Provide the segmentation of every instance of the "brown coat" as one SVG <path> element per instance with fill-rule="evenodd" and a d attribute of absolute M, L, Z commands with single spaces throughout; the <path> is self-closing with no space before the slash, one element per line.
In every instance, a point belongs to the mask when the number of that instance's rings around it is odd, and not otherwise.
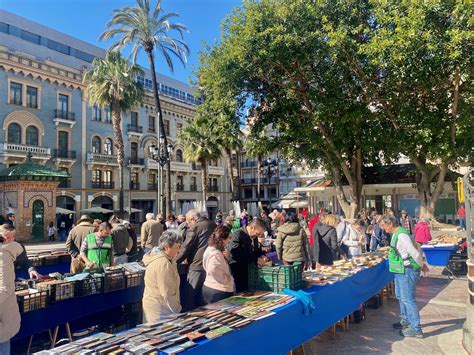
<path fill-rule="evenodd" d="M 158 221 L 154 220 L 148 220 L 142 224 L 141 228 L 141 232 L 140 236 L 142 248 L 148 248 L 150 249 L 156 246 L 158 246 L 158 242 L 160 237 L 163 232 L 163 227 Z"/>
<path fill-rule="evenodd" d="M 80 249 L 83 241 L 87 235 L 94 232 L 94 226 L 89 222 L 83 221 L 73 228 L 71 230 L 66 241 L 66 248 L 68 252 L 71 256 L 71 273 L 81 272 L 84 266 L 80 258 Z"/>
<path fill-rule="evenodd" d="M 15 293 L 15 273 L 14 262 L 18 255 L 22 253 L 23 249 L 19 243 L 15 242 L 12 242 L 8 244 L 0 244 L 0 343 L 7 342 L 14 336 L 17 334 L 20 328 L 20 315 L 17 301 Z"/>
<path fill-rule="evenodd" d="M 176 262 L 161 251 L 152 251 L 144 256 L 143 261 L 146 267 L 145 278 L 145 288 L 142 302 L 143 306 L 143 315 L 144 323 L 152 323 L 157 321 L 161 318 L 181 311 L 179 286 L 180 280 L 177 268 Z"/>

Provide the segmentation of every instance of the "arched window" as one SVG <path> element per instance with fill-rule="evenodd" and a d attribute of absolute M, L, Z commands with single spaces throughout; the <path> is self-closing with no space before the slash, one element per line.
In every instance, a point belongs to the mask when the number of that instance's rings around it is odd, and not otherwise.
<path fill-rule="evenodd" d="M 101 139 L 99 137 L 95 136 L 92 139 L 92 153 L 101 153 Z"/>
<path fill-rule="evenodd" d="M 34 126 L 28 126 L 26 129 L 26 145 L 37 146 L 38 146 L 38 129 Z"/>
<path fill-rule="evenodd" d="M 21 144 L 21 128 L 19 124 L 15 123 L 11 123 L 8 127 L 8 143 L 19 144 Z"/>
<path fill-rule="evenodd" d="M 183 162 L 183 154 L 181 150 L 179 149 L 177 150 L 176 151 L 176 161 L 179 162 Z"/>
<path fill-rule="evenodd" d="M 104 154 L 111 155 L 113 155 L 113 144 L 111 139 L 110 138 L 106 138 L 104 142 Z"/>

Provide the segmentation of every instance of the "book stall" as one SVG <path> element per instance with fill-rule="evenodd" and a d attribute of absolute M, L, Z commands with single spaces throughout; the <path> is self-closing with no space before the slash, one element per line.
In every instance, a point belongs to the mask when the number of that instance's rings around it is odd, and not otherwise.
<path fill-rule="evenodd" d="M 425 255 L 427 263 L 432 266 L 436 266 L 445 267 L 448 277 L 453 277 L 456 275 L 465 275 L 467 271 L 466 261 L 467 257 L 466 248 L 462 248 L 461 245 L 465 239 L 459 236 L 446 234 L 436 237 L 427 244 L 422 246 L 421 248 Z"/>

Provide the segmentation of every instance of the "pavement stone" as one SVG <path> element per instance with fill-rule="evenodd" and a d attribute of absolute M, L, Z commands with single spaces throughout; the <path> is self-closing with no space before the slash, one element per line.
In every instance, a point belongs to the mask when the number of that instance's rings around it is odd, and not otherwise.
<path fill-rule="evenodd" d="M 447 278 L 424 277 L 419 282 L 417 288 L 417 302 L 419 306 L 423 330 L 425 335 L 424 339 L 410 338 L 402 338 L 391 325 L 399 320 L 398 315 L 399 308 L 398 301 L 392 298 L 384 301 L 383 306 L 376 310 L 366 309 L 366 320 L 358 324 L 350 324 L 348 332 L 338 329 L 335 340 L 330 332 L 326 332 L 314 338 L 305 344 L 305 353 L 314 355 L 375 353 L 384 354 L 467 354 L 462 345 L 462 327 L 466 317 L 467 283 L 465 279 L 448 280 Z"/>

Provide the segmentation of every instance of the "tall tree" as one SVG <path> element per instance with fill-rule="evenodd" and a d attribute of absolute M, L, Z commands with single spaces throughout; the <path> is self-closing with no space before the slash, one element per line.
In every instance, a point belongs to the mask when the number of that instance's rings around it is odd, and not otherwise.
<path fill-rule="evenodd" d="M 349 7 L 362 2 L 364 10 L 356 26 L 338 11 L 341 6 L 335 2 L 324 1 L 325 17 L 323 31 L 334 55 L 338 55 L 341 65 L 351 71 L 363 93 L 361 99 L 386 120 L 387 142 L 383 147 L 386 156 L 403 153 L 416 165 L 417 190 L 421 204 L 421 216 L 434 218 L 435 206 L 443 190 L 448 169 L 471 156 L 474 143 L 474 129 L 472 123 L 473 108 L 472 73 L 473 64 L 472 43 L 474 36 L 472 29 L 472 4 L 461 0 L 440 0 L 404 2 L 396 1 L 354 1 L 347 2 Z"/>
<path fill-rule="evenodd" d="M 101 39 L 108 40 L 117 37 L 121 38 L 112 45 L 110 49 L 122 49 L 128 45 L 132 46 L 131 54 L 134 64 L 140 51 L 144 49 L 149 61 L 152 78 L 155 101 L 155 105 L 159 116 L 159 128 L 160 136 L 164 137 L 164 145 L 167 146 L 168 142 L 164 127 L 162 110 L 155 67 L 155 51 L 157 51 L 164 59 L 169 69 L 173 71 L 174 66 L 173 61 L 173 57 L 177 59 L 184 65 L 189 51 L 187 44 L 182 40 L 183 36 L 187 29 L 183 24 L 170 22 L 170 20 L 179 16 L 175 13 L 165 13 L 161 5 L 161 0 L 157 0 L 155 6 L 151 7 L 150 0 L 137 0 L 136 7 L 125 7 L 114 11 L 112 19 L 105 25 L 110 28 L 102 33 Z M 167 188 L 166 199 L 168 212 L 172 207 L 171 192 L 171 162 L 167 163 Z M 176 31 L 181 38 L 175 38 L 168 35 L 172 31 Z M 169 155 L 165 147 L 165 153 L 169 158 Z M 166 209 L 164 213 L 166 216 Z"/>
<path fill-rule="evenodd" d="M 120 196 L 119 200 L 120 210 L 123 214 L 124 210 L 124 147 L 121 126 L 121 115 L 142 102 L 144 94 L 143 89 L 136 81 L 138 76 L 143 74 L 143 70 L 139 67 L 135 65 L 130 65 L 126 59 L 122 58 L 119 52 L 108 51 L 104 59 L 100 58 L 95 58 L 90 69 L 85 74 L 83 80 L 87 87 L 87 93 L 90 105 L 96 104 L 102 106 L 109 106 L 111 111 L 114 134 L 114 145 L 117 152 L 117 160 L 120 167 L 119 171 L 120 177 Z"/>
<path fill-rule="evenodd" d="M 220 146 L 216 139 L 216 127 L 212 125 L 206 117 L 201 116 L 189 120 L 187 125 L 182 130 L 178 138 L 179 142 L 184 146 L 184 157 L 186 162 L 196 162 L 200 163 L 201 176 L 202 196 L 203 205 L 206 206 L 208 185 L 207 170 L 208 162 L 220 158 L 222 151 Z"/>

